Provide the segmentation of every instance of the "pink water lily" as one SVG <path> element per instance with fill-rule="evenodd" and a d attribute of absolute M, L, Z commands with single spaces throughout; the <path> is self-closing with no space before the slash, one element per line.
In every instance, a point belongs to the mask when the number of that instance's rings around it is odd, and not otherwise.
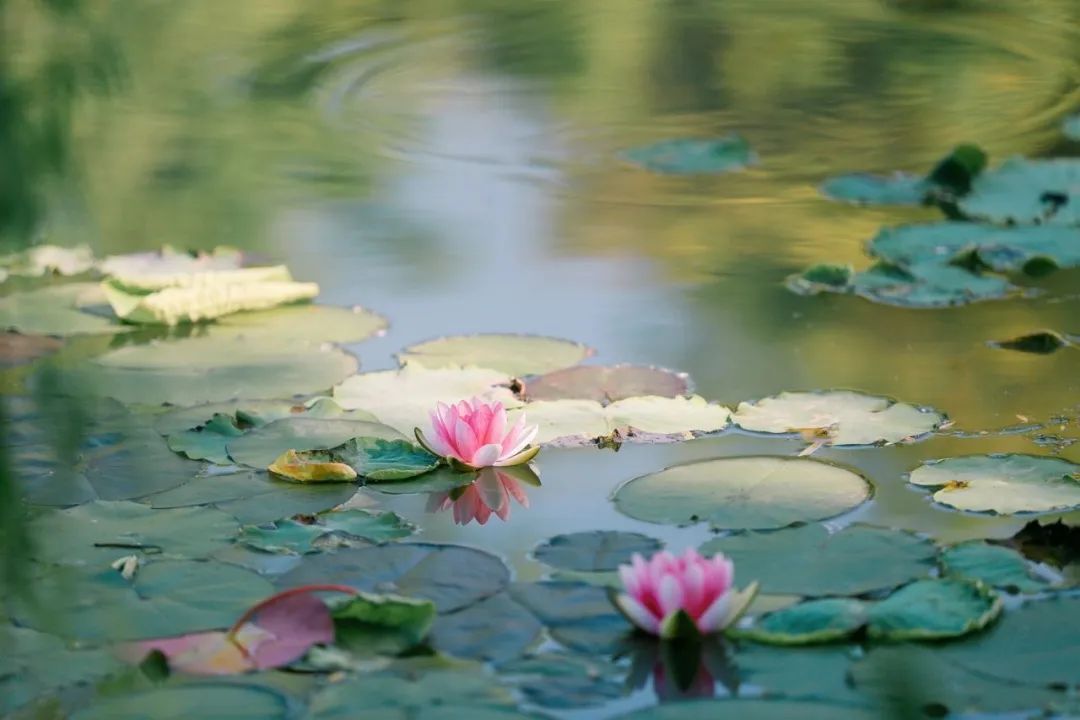
<path fill-rule="evenodd" d="M 529 445 L 538 433 L 538 425 L 527 426 L 525 414 L 521 413 L 515 423 L 508 427 L 507 413 L 501 402 L 490 403 L 475 397 L 450 405 L 441 403 L 430 413 L 432 428 L 430 439 L 417 427 L 415 431 L 416 438 L 426 450 L 445 459 L 453 466 L 466 470 L 495 466 L 511 466 L 529 462 L 540 449 Z"/>
<path fill-rule="evenodd" d="M 615 597 L 615 604 L 632 623 L 646 632 L 668 638 L 696 632 L 705 635 L 723 630 L 737 620 L 756 594 L 757 582 L 741 592 L 734 590 L 734 567 L 732 561 L 720 554 L 705 559 L 690 547 L 679 557 L 665 551 L 656 553 L 648 560 L 635 553 L 630 564 L 621 565 L 618 570 L 626 592 Z"/>

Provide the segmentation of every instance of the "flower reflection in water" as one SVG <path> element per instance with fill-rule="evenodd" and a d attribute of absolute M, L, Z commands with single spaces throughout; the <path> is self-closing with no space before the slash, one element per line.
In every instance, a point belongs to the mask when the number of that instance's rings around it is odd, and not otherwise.
<path fill-rule="evenodd" d="M 529 501 L 524 489 L 526 485 L 540 487 L 540 479 L 528 465 L 509 468 L 487 467 L 476 473 L 476 479 L 470 484 L 444 492 L 434 493 L 429 497 L 427 510 L 433 513 L 453 509 L 454 523 L 464 525 L 474 521 L 483 526 L 494 515 L 506 522 L 510 517 L 511 497 L 523 508 L 529 508 Z"/>
<path fill-rule="evenodd" d="M 708 698 L 717 695 L 717 683 L 721 685 L 722 695 L 736 696 L 739 684 L 737 671 L 728 657 L 728 652 L 722 638 L 713 636 L 694 639 L 656 640 L 639 635 L 632 640 L 632 663 L 627 682 L 631 687 L 643 688 L 651 676 L 653 690 L 660 702 Z"/>

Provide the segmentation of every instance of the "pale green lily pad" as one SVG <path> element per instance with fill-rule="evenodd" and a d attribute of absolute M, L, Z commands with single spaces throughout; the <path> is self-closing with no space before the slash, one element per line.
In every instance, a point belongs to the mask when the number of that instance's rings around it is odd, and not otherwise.
<path fill-rule="evenodd" d="M 370 657 L 374 655 L 396 655 L 419 645 L 429 633 L 436 618 L 436 607 L 431 601 L 392 595 L 378 595 L 367 593 L 361 593 L 334 603 L 330 608 L 335 626 L 335 645 L 359 657 Z"/>
<path fill-rule="evenodd" d="M 752 403 L 744 402 L 740 403 L 733 418 L 734 423 L 747 430 L 771 433 L 806 433 L 812 438 L 820 438 L 832 445 L 876 445 L 890 444 L 922 437 L 936 430 L 947 419 L 943 414 L 886 398 L 849 391 L 829 391 L 825 392 L 787 392 Z"/>
<path fill-rule="evenodd" d="M 483 368 L 468 368 L 452 367 L 432 369 L 411 363 L 399 370 L 383 371 L 355 375 L 333 388 L 333 397 L 343 407 L 349 409 L 363 409 L 372 413 L 382 422 L 411 437 L 415 428 L 428 429 L 431 423 L 429 415 L 439 402 L 453 403 L 476 396 L 490 402 L 501 402 L 507 409 L 521 405 L 510 390 L 511 376 L 500 371 Z"/>
<path fill-rule="evenodd" d="M 355 485 L 334 483 L 309 485 L 274 479 L 264 471 L 241 470 L 226 473 L 204 474 L 177 488 L 152 495 L 144 500 L 154 509 L 210 505 L 228 513 L 244 524 L 261 524 L 297 514 L 311 514 L 327 510 L 348 501 L 356 492 Z"/>
<path fill-rule="evenodd" d="M 129 694 L 99 697 L 72 715 L 72 720 L 145 720 L 150 717 L 156 720 L 191 720 L 198 717 L 207 717 L 207 712 L 213 712 L 213 717 L 234 720 L 287 720 L 294 717 L 294 701 L 266 686 L 219 682 L 215 683 L 196 683 L 157 688 Z"/>
<path fill-rule="evenodd" d="M 1044 160 L 1030 160 L 1015 156 L 994 170 L 984 174 L 976 180 L 970 193 L 959 202 L 959 210 L 970 218 L 1002 224 L 1038 224 L 1076 226 L 1080 224 L 1080 158 L 1060 158 Z"/>
<path fill-rule="evenodd" d="M 987 156 L 982 149 L 973 145 L 959 145 L 924 177 L 905 173 L 897 173 L 887 176 L 860 173 L 844 175 L 828 179 L 822 186 L 821 191 L 828 197 L 857 204 L 884 205 L 916 205 L 927 204 L 937 200 L 950 200 L 969 191 L 973 180 L 986 168 Z"/>
<path fill-rule="evenodd" d="M 299 417 L 272 421 L 230 441 L 227 445 L 228 454 L 236 463 L 258 468 L 266 468 L 287 450 L 305 451 L 310 450 L 324 450 L 338 446 L 355 437 L 378 438 L 390 440 L 401 439 L 401 435 L 394 429 L 378 423 L 360 420 L 323 419 Z"/>
<path fill-rule="evenodd" d="M 640 533 L 598 530 L 557 535 L 544 542 L 533 552 L 536 559 L 550 566 L 564 570 L 587 572 L 610 571 L 616 570 L 620 564 L 629 563 L 633 554 L 651 555 L 662 547 L 660 541 Z"/>
<path fill-rule="evenodd" d="M 154 510 L 139 503 L 97 501 L 72 508 L 43 512 L 30 522 L 30 531 L 38 541 L 34 549 L 35 558 L 46 562 L 106 567 L 118 557 L 133 554 L 174 558 L 205 558 L 231 541 L 241 529 L 235 519 L 226 513 L 209 508 L 181 508 L 166 510 Z"/>
<path fill-rule="evenodd" d="M 392 482 L 406 480 L 435 470 L 440 465 L 440 460 L 415 444 L 402 440 L 387 440 L 374 437 L 356 437 L 339 446 L 330 449 L 329 453 L 331 457 L 352 467 L 358 475 L 372 482 Z"/>
<path fill-rule="evenodd" d="M 955 306 L 981 301 L 1004 298 L 1016 293 L 1018 289 L 1002 277 L 977 272 L 945 263 L 927 262 L 905 267 L 883 262 L 857 273 L 845 273 L 843 266 L 817 265 L 800 274 L 789 277 L 786 282 L 788 289 L 798 294 L 813 295 L 823 292 L 853 294 L 878 303 L 913 308 L 934 308 Z"/>
<path fill-rule="evenodd" d="M 456 612 L 439 616 L 433 627 L 429 641 L 434 649 L 455 657 L 490 662 L 503 662 L 519 657 L 538 640 L 542 626 L 532 613 L 503 592 Z"/>
<path fill-rule="evenodd" d="M 567 446 L 586 444 L 617 437 L 617 442 L 681 440 L 725 429 L 729 425 L 730 410 L 724 406 L 709 402 L 698 396 L 669 398 L 665 397 L 648 396 L 624 399 L 605 406 L 593 400 L 561 400 L 530 402 L 522 408 L 528 423 L 539 425 L 537 443 Z M 510 415 L 516 418 L 516 411 Z"/>
<path fill-rule="evenodd" d="M 1030 601 L 1017 610 L 1007 613 L 993 629 L 960 643 L 955 643 L 938 649 L 940 659 L 992 677 L 1035 685 L 1080 686 L 1080 629 L 1076 621 L 1080 614 L 1080 597 L 1060 596 L 1046 600 Z"/>
<path fill-rule="evenodd" d="M 617 650 L 625 637 L 633 631 L 632 625 L 614 608 L 607 588 L 574 582 L 540 582 L 536 583 L 517 583 L 511 586 L 510 593 L 514 600 L 529 609 L 548 630 L 553 639 L 569 649 L 590 655 L 611 653 Z"/>
<path fill-rule="evenodd" d="M 337 348 L 300 347 L 293 344 L 248 341 L 241 338 L 198 337 L 139 346 L 123 347 L 91 360 L 67 372 L 68 382 L 95 394 L 112 397 L 126 403 L 149 405 L 170 403 L 181 407 L 234 398 L 263 399 L 323 391 L 354 372 L 359 365 L 354 357 Z"/>
<path fill-rule="evenodd" d="M 871 496 L 871 486 L 863 477 L 849 470 L 811 459 L 759 456 L 745 456 L 701 461 L 679 465 L 629 481 L 616 490 L 613 498 L 617 510 L 631 517 L 648 522 L 685 526 L 706 521 L 715 529 L 768 529 L 784 527 L 793 523 L 826 519 L 855 508 Z"/>
<path fill-rule="evenodd" d="M 67 276 L 77 275 L 90 271 L 95 265 L 94 255 L 89 246 L 85 244 L 74 247 L 64 247 L 48 244 L 34 246 L 18 252 L 0 256 L 0 269 L 13 276 L 34 277 L 41 277 L 47 274 Z"/>
<path fill-rule="evenodd" d="M 721 552 L 734 561 L 739 577 L 757 580 L 765 593 L 813 596 L 830 595 L 856 595 L 895 587 L 916 578 L 927 576 L 934 566 L 937 549 L 932 541 L 906 532 L 863 525 L 854 525 L 831 534 L 821 525 L 814 524 L 767 533 L 746 533 L 713 539 L 701 547 L 702 554 L 710 555 Z"/>
<path fill-rule="evenodd" d="M 881 720 L 881 714 L 875 709 L 810 700 L 766 699 L 757 700 L 747 699 L 728 699 L 724 700 L 700 700 L 661 705 L 618 716 L 615 720 L 701 720 L 705 718 L 736 718 L 745 720 Z"/>
<path fill-rule="evenodd" d="M 944 550 L 941 555 L 941 563 L 946 576 L 982 582 L 989 586 L 1026 593 L 1039 592 L 1047 588 L 1046 582 L 1038 579 L 1032 574 L 1024 557 L 1012 549 L 979 541 L 973 541 L 953 546 Z"/>
<path fill-rule="evenodd" d="M 590 400 L 604 404 L 640 396 L 676 397 L 686 394 L 689 389 L 688 375 L 654 367 L 626 365 L 602 366 L 587 365 L 567 368 L 524 380 L 521 394 L 530 401 L 572 399 Z"/>
<path fill-rule="evenodd" d="M 227 336 L 280 342 L 313 343 L 331 342 L 338 343 L 356 343 L 382 333 L 388 324 L 385 318 L 360 306 L 343 307 L 309 304 L 301 304 L 261 311 L 238 313 L 221 318 L 207 330 L 211 336 L 220 337 Z"/>
<path fill-rule="evenodd" d="M 915 485 L 937 488 L 932 496 L 936 502 L 961 510 L 1007 514 L 1061 511 L 1080 507 L 1080 466 L 1060 458 L 1015 454 L 993 454 L 965 456 L 926 462 L 910 473 L 909 482 Z"/>
<path fill-rule="evenodd" d="M 216 272 L 239 269 L 244 258 L 239 250 L 226 246 L 219 246 L 210 251 L 186 252 L 165 244 L 160 250 L 108 256 L 99 263 L 99 270 L 105 275 L 129 279 L 133 285 L 164 287 L 175 282 L 174 278 L 183 278 L 197 273 Z"/>
<path fill-rule="evenodd" d="M 162 637 L 231 626 L 240 612 L 273 593 L 273 585 L 256 573 L 224 563 L 182 560 L 150 562 L 138 568 L 132 580 L 125 580 L 120 572 L 108 566 L 80 568 L 54 565 L 37 565 L 31 572 L 36 594 L 47 599 L 48 614 L 43 613 L 41 603 L 30 607 L 20 600 L 12 605 L 13 616 L 20 624 L 74 639 L 90 642 L 100 642 Z"/>
<path fill-rule="evenodd" d="M 391 592 L 395 594 L 433 600 L 440 613 L 453 612 L 502 591 L 509 583 L 509 571 L 499 558 L 482 551 L 461 546 L 423 543 L 398 543 L 370 548 L 343 550 L 336 553 L 311 556 L 295 569 L 276 579 L 279 587 L 286 588 L 315 583 L 341 583 L 369 592 Z"/>
<path fill-rule="evenodd" d="M 742 137 L 732 134 L 722 137 L 707 139 L 685 138 L 666 140 L 624 151 L 621 156 L 629 162 L 654 172 L 684 175 L 722 173 L 742 169 L 757 162 L 756 154 Z"/>
<path fill-rule="evenodd" d="M 237 538 L 238 542 L 268 552 L 294 554 L 316 553 L 328 548 L 353 547 L 358 541 L 361 546 L 409 537 L 417 528 L 393 512 L 373 513 L 363 510 L 345 510 L 326 513 L 315 516 L 312 522 L 300 522 L 289 519 L 278 520 L 272 527 L 260 526 L 245 526 Z"/>
<path fill-rule="evenodd" d="M 408 347 L 398 357 L 403 365 L 416 364 L 429 369 L 444 369 L 460 367 L 489 368 L 513 376 L 520 376 L 545 373 L 575 365 L 591 355 L 593 351 L 585 345 L 566 340 L 539 336 L 503 334 L 481 334 L 479 335 L 451 336 L 425 342 Z"/>
<path fill-rule="evenodd" d="M 601 657 L 591 657 L 558 653 L 544 653 L 502 663 L 497 667 L 499 676 L 522 693 L 528 701 L 545 708 L 556 709 L 575 709 L 602 705 L 628 694 L 629 690 L 623 681 L 625 670 L 613 662 Z"/>
<path fill-rule="evenodd" d="M 1074 267 L 1080 265 L 1080 229 L 1049 226 L 1001 227 L 959 222 L 942 222 L 885 228 L 878 233 L 869 244 L 869 254 L 919 275 L 926 268 L 940 267 L 936 272 L 961 264 L 965 267 L 984 266 L 998 272 L 1021 272 L 1032 260 L 1045 259 L 1060 267 Z"/>
<path fill-rule="evenodd" d="M 85 310 L 103 301 L 98 283 L 70 283 L 14 293 L 0 298 L 0 329 L 9 330 L 30 334 L 64 336 L 129 332 L 133 328 Z"/>

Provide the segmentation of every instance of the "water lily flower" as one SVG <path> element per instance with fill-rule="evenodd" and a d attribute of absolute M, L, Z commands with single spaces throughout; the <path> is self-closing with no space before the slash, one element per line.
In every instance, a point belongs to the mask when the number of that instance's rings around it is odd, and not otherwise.
<path fill-rule="evenodd" d="M 471 484 L 443 493 L 434 493 L 428 500 L 428 512 L 438 512 L 453 508 L 454 523 L 464 525 L 474 521 L 481 525 L 485 525 L 493 514 L 504 521 L 508 520 L 511 508 L 510 497 L 514 498 L 522 508 L 529 508 L 529 500 L 523 488 L 521 479 L 537 485 L 534 474 L 530 472 L 528 477 L 518 478 L 506 471 L 490 468 L 480 471 L 476 480 Z"/>
<path fill-rule="evenodd" d="M 680 557 L 665 551 L 656 553 L 648 561 L 635 552 L 630 564 L 620 565 L 619 572 L 626 593 L 617 594 L 613 599 L 620 611 L 636 626 L 648 633 L 666 638 L 706 635 L 723 630 L 735 622 L 747 608 L 757 591 L 756 581 L 743 591 L 734 590 L 734 564 L 721 553 L 706 559 L 690 548 Z"/>
<path fill-rule="evenodd" d="M 494 466 L 511 466 L 527 463 L 539 452 L 539 448 L 530 446 L 540 429 L 536 425 L 526 426 L 525 414 L 521 413 L 516 422 L 508 428 L 507 413 L 501 402 L 489 403 L 479 398 L 450 405 L 439 403 L 435 411 L 431 412 L 432 433 L 430 439 L 418 428 L 414 430 L 418 442 L 431 453 L 447 460 L 454 469 L 471 470 Z"/>

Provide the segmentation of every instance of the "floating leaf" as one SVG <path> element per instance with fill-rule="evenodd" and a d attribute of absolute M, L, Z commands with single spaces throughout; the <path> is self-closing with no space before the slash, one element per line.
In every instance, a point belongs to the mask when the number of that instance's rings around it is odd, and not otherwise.
<path fill-rule="evenodd" d="M 857 173 L 830 178 L 822 185 L 822 192 L 828 197 L 857 204 L 886 205 L 921 205 L 940 199 L 948 201 L 969 191 L 974 180 L 986 167 L 987 155 L 975 145 L 960 145 L 944 158 L 924 177 L 899 172 L 888 176 Z"/>
<path fill-rule="evenodd" d="M 456 612 L 439 616 L 432 630 L 430 644 L 434 649 L 459 658 L 492 662 L 502 662 L 516 658 L 536 642 L 543 627 L 532 613 L 503 592 Z"/>
<path fill-rule="evenodd" d="M 732 135 L 711 139 L 700 139 L 686 138 L 667 140 L 624 151 L 622 157 L 632 163 L 654 172 L 677 174 L 716 174 L 742 169 L 757 162 L 757 156 L 744 139 L 737 135 Z"/>
<path fill-rule="evenodd" d="M 270 527 L 256 526 L 246 526 L 237 538 L 240 543 L 269 552 L 300 554 L 319 552 L 325 547 L 350 547 L 350 542 L 361 541 L 363 545 L 407 537 L 417 529 L 394 512 L 373 513 L 363 510 L 346 510 L 326 513 L 315 516 L 310 523 L 287 519 L 279 520 Z"/>
<path fill-rule="evenodd" d="M 1059 268 L 1080 266 L 1080 229 L 1045 226 L 1023 227 L 998 227 L 962 222 L 941 222 L 884 228 L 869 243 L 870 254 L 886 262 L 919 274 L 927 268 L 968 267 L 985 267 L 998 272 L 1020 272 L 1031 261 L 1040 258 L 1051 259 Z"/>
<path fill-rule="evenodd" d="M 133 329 L 105 317 L 84 310 L 103 301 L 97 283 L 70 283 L 14 293 L 0 298 L 0 329 L 29 334 L 67 336 L 89 334 L 122 333 Z"/>
<path fill-rule="evenodd" d="M 569 649 L 592 655 L 611 653 L 618 649 L 623 639 L 630 631 L 630 627 L 625 619 L 614 607 L 605 588 L 577 582 L 539 582 L 535 583 L 518 583 L 511 586 L 510 593 L 515 600 L 530 610 L 548 630 L 553 639 Z"/>
<path fill-rule="evenodd" d="M 166 287 L 174 283 L 173 278 L 189 276 L 193 274 L 237 269 L 241 267 L 243 258 L 239 250 L 225 246 L 218 246 L 211 251 L 183 252 L 165 244 L 159 251 L 153 251 L 109 256 L 100 262 L 99 269 L 103 274 L 120 278 L 128 278 L 133 286 Z"/>
<path fill-rule="evenodd" d="M 741 577 L 757 580 L 765 593 L 814 596 L 827 595 L 856 595 L 895 587 L 916 578 L 926 576 L 933 567 L 937 549 L 933 542 L 906 532 L 863 525 L 854 525 L 831 534 L 817 524 L 766 533 L 747 533 L 712 539 L 700 548 L 705 556 L 721 552 L 733 560 Z"/>
<path fill-rule="evenodd" d="M 361 592 L 354 596 L 333 605 L 332 614 L 337 633 L 336 644 L 340 647 L 354 653 L 369 655 L 378 653 L 394 655 L 419 645 L 428 634 L 436 618 L 436 609 L 433 601 L 392 595 L 378 595 Z"/>
<path fill-rule="evenodd" d="M 293 701 L 278 692 L 263 686 L 240 684 L 211 684 L 191 683 L 114 696 L 100 696 L 90 704 L 71 715 L 72 720 L 143 720 L 151 717 L 157 720 L 190 720 L 197 717 L 205 717 L 208 709 L 212 709 L 215 717 L 237 720 L 287 720 L 294 715 Z"/>
<path fill-rule="evenodd" d="M 615 508 L 631 517 L 649 522 L 684 526 L 706 521 L 715 529 L 767 529 L 784 527 L 796 522 L 826 519 L 855 508 L 870 497 L 871 487 L 866 480 L 854 472 L 817 460 L 762 456 L 747 456 L 701 461 L 679 465 L 632 480 L 618 488 L 614 495 Z"/>
<path fill-rule="evenodd" d="M 986 275 L 951 265 L 934 262 L 927 262 L 905 268 L 887 263 L 877 263 L 867 270 L 850 275 L 845 284 L 827 284 L 814 278 L 841 279 L 838 273 L 826 274 L 821 265 L 813 267 L 801 274 L 789 277 L 786 282 L 788 289 L 798 294 L 811 295 L 826 292 L 854 294 L 877 303 L 914 308 L 934 308 L 961 305 L 977 301 L 1005 298 L 1018 290 L 1005 279 L 994 275 Z"/>
<path fill-rule="evenodd" d="M 847 292 L 852 288 L 855 277 L 855 273 L 851 265 L 843 265 L 828 263 L 822 263 L 811 266 L 800 274 L 790 276 L 785 283 L 794 292 L 805 295 L 812 295 L 824 291 Z"/>
<path fill-rule="evenodd" d="M 932 498 L 937 502 L 961 510 L 1007 514 L 1064 510 L 1080 507 L 1080 466 L 1063 459 L 1019 454 L 993 454 L 965 456 L 925 462 L 909 474 L 909 482 L 915 485 L 937 488 Z"/>
<path fill-rule="evenodd" d="M 550 566 L 566 570 L 595 572 L 616 570 L 620 564 L 629 563 L 633 554 L 638 553 L 648 556 L 660 549 L 663 545 L 659 541 L 643 534 L 619 531 L 603 531 L 599 530 L 557 535 L 544 542 L 533 552 L 536 559 Z"/>
<path fill-rule="evenodd" d="M 52 337 L 37 335 L 26 335 L 9 332 L 0 333 L 0 370 L 30 363 L 43 357 L 49 356 L 61 349 L 64 345 L 63 341 Z"/>
<path fill-rule="evenodd" d="M 753 700 L 749 699 L 726 699 L 722 700 L 701 700 L 660 705 L 619 716 L 616 720 L 699 720 L 703 718 L 737 718 L 741 720 L 850 720 L 880 720 L 881 716 L 876 709 L 810 700 L 782 699 Z"/>
<path fill-rule="evenodd" d="M 829 445 L 853 445 L 890 444 L 927 435 L 937 429 L 947 418 L 941 414 L 887 398 L 848 391 L 817 392 L 787 392 L 752 403 L 740 403 L 732 420 L 745 430 L 773 433 L 789 433 L 811 431 L 827 440 Z"/>
<path fill-rule="evenodd" d="M 94 267 L 95 261 L 92 250 L 85 244 L 71 248 L 45 244 L 31 247 L 18 252 L 0 256 L 0 267 L 9 275 L 29 277 L 39 277 L 49 274 L 69 276 L 87 272 Z"/>
<path fill-rule="evenodd" d="M 1065 118 L 1062 123 L 1062 131 L 1066 138 L 1075 141 L 1080 141 L 1080 114 L 1076 114 Z"/>
<path fill-rule="evenodd" d="M 590 366 L 564 368 L 525 380 L 522 395 L 530 401 L 545 400 L 576 399 L 591 400 L 604 404 L 640 396 L 676 397 L 686 394 L 689 389 L 688 377 L 684 374 L 653 367 L 625 365 L 607 366 Z"/>
<path fill-rule="evenodd" d="M 398 356 L 403 365 L 415 363 L 429 369 L 446 369 L 460 367 L 489 368 L 513 376 L 545 373 L 575 365 L 594 353 L 591 349 L 581 344 L 570 341 L 540 336 L 501 334 L 483 334 L 479 335 L 451 336 L 425 342 L 408 347 Z"/>
<path fill-rule="evenodd" d="M 387 327 L 387 321 L 375 313 L 358 306 L 342 307 L 308 304 L 300 304 L 261 311 L 236 313 L 221 318 L 207 329 L 209 334 L 216 337 L 239 337 L 251 340 L 265 340 L 278 342 L 337 343 L 356 343 L 380 333 Z"/>
<path fill-rule="evenodd" d="M 1054 331 L 1045 330 L 1001 341 L 995 341 L 988 343 L 991 347 L 1035 354 L 1050 354 L 1071 345 L 1070 341 Z"/>
<path fill-rule="evenodd" d="M 941 563 L 946 576 L 981 582 L 989 586 L 1021 592 L 1038 592 L 1046 588 L 1046 583 L 1035 579 L 1030 572 L 1026 562 L 1022 556 L 1014 550 L 977 541 L 952 546 L 941 553 Z"/>
<path fill-rule="evenodd" d="M 325 451 L 306 451 L 302 458 L 296 451 L 289 449 L 277 458 L 268 467 L 268 471 L 276 476 L 298 482 L 351 482 L 357 478 L 357 473 L 352 467 L 343 463 L 317 459 L 315 455 L 326 455 Z"/>
<path fill-rule="evenodd" d="M 1002 224 L 1080 225 L 1080 203 L 1077 199 L 1077 188 L 1080 183 L 1080 159 L 1064 158 L 1037 160 L 1016 157 L 1008 160 L 995 170 L 984 174 L 976 180 L 970 193 L 959 202 L 959 209 L 970 218 Z"/>
<path fill-rule="evenodd" d="M 402 436 L 393 429 L 379 423 L 357 420 L 324 419 L 296 417 L 273 421 L 254 429 L 228 443 L 227 448 L 230 457 L 237 463 L 258 468 L 267 468 L 283 453 L 289 450 L 301 451 L 330 449 L 338 446 L 355 437 L 366 437 L 390 439 L 398 439 Z"/>
<path fill-rule="evenodd" d="M 527 700 L 542 707 L 554 709 L 574 709 L 602 705 L 626 695 L 628 691 L 623 682 L 624 669 L 604 658 L 556 653 L 543 653 L 500 664 L 498 668 L 499 675 L 522 692 Z"/>
<path fill-rule="evenodd" d="M 767 696 L 779 695 L 852 705 L 865 704 L 866 699 L 851 688 L 846 678 L 852 659 L 862 655 L 861 648 L 839 645 L 804 646 L 795 651 L 785 647 L 778 648 L 762 645 L 741 645 L 736 658 L 739 682 L 762 689 Z"/>
<path fill-rule="evenodd" d="M 351 467 L 356 473 L 369 481 L 382 482 L 391 482 L 409 479 L 429 472 L 437 468 L 440 463 L 439 459 L 413 443 L 401 440 L 388 440 L 372 437 L 356 437 L 329 451 L 331 456 Z"/>
<path fill-rule="evenodd" d="M 595 442 L 599 439 L 618 437 L 617 442 L 639 440 L 648 441 L 689 439 L 698 434 L 720 431 L 727 427 L 731 412 L 726 407 L 708 402 L 698 396 L 670 398 L 649 396 L 624 399 L 605 406 L 590 400 L 561 400 L 531 402 L 522 408 L 529 423 L 537 424 L 540 429 L 536 440 L 542 444 L 573 445 Z"/>
<path fill-rule="evenodd" d="M 461 546 L 420 543 L 399 543 L 368 548 L 343 550 L 336 553 L 316 555 L 306 559 L 298 567 L 275 580 L 282 588 L 324 582 L 340 582 L 364 591 L 392 592 L 396 594 L 433 600 L 440 613 L 453 612 L 499 592 L 509 584 L 509 571 L 499 558 L 481 551 Z"/>
<path fill-rule="evenodd" d="M 847 638 L 868 623 L 867 605 L 859 600 L 847 598 L 826 598 L 805 602 L 764 615 L 751 630 L 742 634 L 756 641 L 779 645 L 798 645 L 834 642 Z"/>

